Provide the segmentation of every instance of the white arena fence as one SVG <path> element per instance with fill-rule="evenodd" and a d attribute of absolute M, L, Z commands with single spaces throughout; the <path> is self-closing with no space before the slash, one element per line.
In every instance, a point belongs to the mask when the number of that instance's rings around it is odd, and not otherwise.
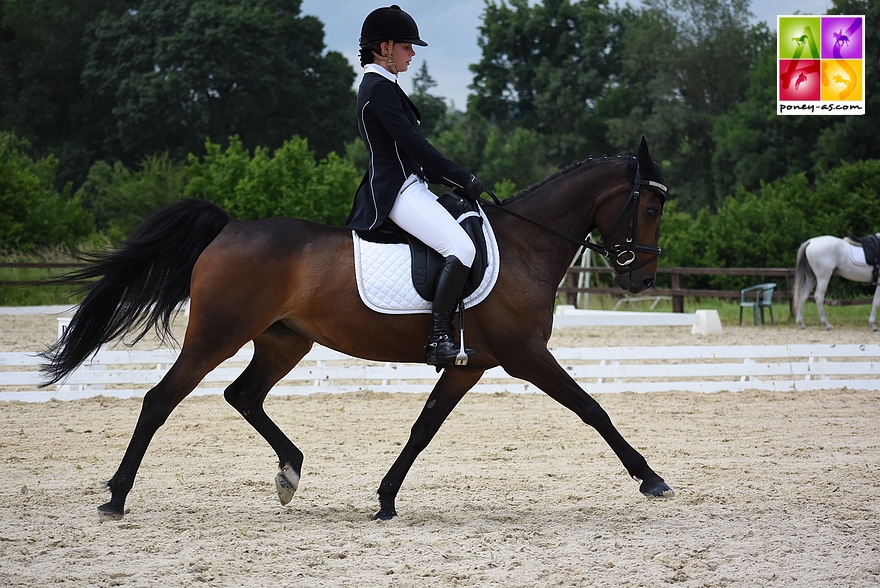
<path fill-rule="evenodd" d="M 854 345 L 693 346 L 557 348 L 552 353 L 588 393 L 652 392 L 677 390 L 705 393 L 754 389 L 774 391 L 806 391 L 842 388 L 880 390 L 880 344 Z M 25 401 L 70 400 L 96 396 L 140 397 L 163 377 L 177 355 L 177 350 L 101 350 L 58 386 L 40 388 L 39 358 L 33 353 L 0 352 L 0 401 Z M 432 389 L 438 377 L 434 368 L 428 365 L 368 362 L 317 346 L 300 363 L 272 389 L 271 394 L 290 395 L 367 391 L 425 393 Z M 239 375 L 250 359 L 253 350 L 245 348 L 207 375 L 193 394 L 218 394 Z M 500 367 L 487 371 L 473 390 L 479 392 L 539 393 L 537 387 L 511 377 Z"/>

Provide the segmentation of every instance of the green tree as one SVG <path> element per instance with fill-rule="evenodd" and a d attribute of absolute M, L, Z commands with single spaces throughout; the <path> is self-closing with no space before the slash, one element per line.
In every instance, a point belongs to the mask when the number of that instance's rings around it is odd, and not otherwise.
<path fill-rule="evenodd" d="M 89 51 L 82 78 L 91 100 L 90 121 L 105 139 L 103 156 L 118 159 L 129 167 L 147 155 L 168 151 L 175 159 L 202 152 L 206 140 L 219 141 L 236 134 L 249 150 L 261 145 L 275 150 L 295 134 L 306 137 L 321 157 L 343 148 L 344 142 L 354 136 L 354 71 L 341 54 L 332 51 L 324 55 L 323 26 L 315 17 L 300 16 L 300 0 L 260 0 L 244 3 L 237 0 L 143 0 L 138 8 L 119 15 L 106 12 L 97 19 L 88 41 Z"/>
<path fill-rule="evenodd" d="M 743 98 L 749 86 L 749 74 L 763 47 L 771 44 L 773 36 L 764 25 L 748 26 L 748 0 L 646 0 L 636 19 L 627 26 L 624 34 L 625 58 L 620 84 L 640 93 L 642 100 L 627 115 L 609 121 L 611 141 L 618 144 L 634 145 L 643 133 L 649 137 L 655 157 L 663 162 L 664 172 L 675 192 L 681 211 L 695 213 L 705 206 L 716 208 L 715 184 L 712 172 L 712 131 L 715 119 L 727 112 Z"/>
<path fill-rule="evenodd" d="M 866 114 L 858 116 L 778 116 L 775 111 L 777 74 L 776 46 L 765 45 L 758 61 L 750 74 L 750 84 L 743 101 L 715 120 L 712 136 L 716 144 L 712 165 L 716 196 L 721 200 L 740 187 L 753 191 L 778 178 L 804 172 L 811 181 L 823 170 L 834 168 L 842 162 L 854 162 L 875 157 L 880 153 L 880 42 L 880 34 L 870 24 L 880 21 L 880 4 L 861 1 L 835 2 L 835 7 L 830 13 L 866 15 L 865 63 L 867 76 L 864 82 Z"/>
<path fill-rule="evenodd" d="M 750 191 L 758 190 L 763 185 L 785 176 L 803 172 L 812 173 L 815 161 L 813 152 L 821 132 L 829 123 L 829 117 L 797 116 L 780 116 L 776 114 L 777 59 L 775 47 L 765 46 L 759 59 L 750 74 L 750 83 L 743 101 L 715 120 L 712 132 L 715 150 L 712 156 L 712 168 L 715 194 L 718 204 L 741 188 Z"/>
<path fill-rule="evenodd" d="M 53 184 L 57 161 L 52 155 L 34 162 L 29 155 L 30 145 L 27 140 L 18 138 L 10 133 L 0 132 L 0 249 L 28 249 L 38 246 L 74 245 L 94 231 L 89 216 L 83 209 L 78 199 L 72 196 L 68 187 L 60 193 L 55 190 Z"/>
<path fill-rule="evenodd" d="M 79 185 L 97 155 L 96 146 L 101 142 L 85 119 L 88 96 L 80 81 L 88 51 L 83 39 L 89 26 L 103 13 L 119 15 L 138 6 L 140 0 L 69 0 L 62 2 L 51 0 L 6 0 L 0 3 L 0 130 L 9 131 L 29 141 L 32 156 L 38 159 L 52 153 L 59 159 L 55 185 L 62 188 L 69 180 Z"/>
<path fill-rule="evenodd" d="M 481 179 L 494 189 L 506 181 L 521 191 L 550 174 L 552 170 L 543 158 L 539 137 L 531 131 L 521 128 L 517 128 L 506 134 L 495 128 L 490 133 L 484 148 L 483 164 L 479 172 Z"/>
<path fill-rule="evenodd" d="M 413 91 L 410 97 L 418 109 L 421 117 L 421 131 L 426 137 L 433 138 L 450 127 L 452 123 L 450 109 L 445 100 L 430 93 L 431 88 L 436 87 L 437 83 L 428 71 L 427 62 L 423 61 L 418 71 L 412 78 Z"/>
<path fill-rule="evenodd" d="M 479 176 L 485 160 L 485 146 L 494 127 L 473 109 L 469 108 L 462 116 L 455 119 L 452 126 L 439 134 L 432 142 L 444 155 Z"/>
<path fill-rule="evenodd" d="M 604 0 L 550 0 L 532 5 L 526 0 L 515 0 L 498 4 L 490 0 L 485 5 L 479 39 L 482 55 L 480 62 L 470 67 L 474 74 L 473 93 L 468 106 L 506 132 L 515 126 L 539 133 L 549 160 L 558 167 L 593 154 L 611 151 L 603 118 L 599 114 L 604 91 L 619 68 L 621 13 L 609 10 Z"/>
<path fill-rule="evenodd" d="M 463 116 L 455 119 L 451 127 L 440 134 L 433 143 L 445 155 L 480 177 L 486 185 L 500 196 L 507 196 L 524 189 L 553 172 L 557 167 L 547 162 L 541 137 L 536 132 L 523 128 L 516 127 L 506 130 L 493 124 L 470 109 Z"/>
<path fill-rule="evenodd" d="M 865 76 L 863 88 L 865 100 L 865 114 L 860 116 L 847 116 L 821 117 L 831 119 L 826 127 L 822 129 L 813 154 L 817 167 L 827 169 L 836 166 L 840 161 L 853 162 L 877 157 L 880 152 L 880 29 L 880 2 L 864 0 L 834 0 L 834 5 L 828 14 L 854 14 L 865 15 L 865 24 L 864 29 L 865 41 L 864 48 Z"/>

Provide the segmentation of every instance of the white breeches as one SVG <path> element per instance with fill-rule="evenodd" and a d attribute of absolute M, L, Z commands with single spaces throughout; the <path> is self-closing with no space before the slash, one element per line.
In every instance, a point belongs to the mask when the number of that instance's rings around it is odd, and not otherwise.
<path fill-rule="evenodd" d="M 402 187 L 388 216 L 396 224 L 403 230 L 419 239 L 444 257 L 455 256 L 467 267 L 472 267 L 476 252 L 473 242 L 464 230 L 441 204 L 437 203 L 437 198 L 428 188 L 426 183 L 414 175 L 409 177 Z"/>

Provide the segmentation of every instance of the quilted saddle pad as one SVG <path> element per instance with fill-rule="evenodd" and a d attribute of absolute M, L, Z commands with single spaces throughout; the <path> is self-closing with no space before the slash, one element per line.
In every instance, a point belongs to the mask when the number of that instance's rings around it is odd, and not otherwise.
<path fill-rule="evenodd" d="M 852 261 L 854 265 L 861 266 L 868 266 L 865 255 L 864 249 L 860 246 L 856 246 L 848 243 L 850 250 L 851 261 Z"/>
<path fill-rule="evenodd" d="M 353 230 L 354 254 L 357 286 L 360 296 L 366 306 L 374 311 L 386 314 L 407 314 L 430 313 L 432 306 L 431 302 L 423 299 L 417 292 L 412 281 L 412 263 L 409 245 L 403 244 L 375 243 L 361 239 Z M 488 265 L 482 281 L 475 291 L 463 301 L 466 309 L 482 302 L 489 295 L 497 280 L 499 269 L 499 253 L 497 241 L 487 218 L 483 216 L 482 228 L 486 241 L 488 257 Z"/>

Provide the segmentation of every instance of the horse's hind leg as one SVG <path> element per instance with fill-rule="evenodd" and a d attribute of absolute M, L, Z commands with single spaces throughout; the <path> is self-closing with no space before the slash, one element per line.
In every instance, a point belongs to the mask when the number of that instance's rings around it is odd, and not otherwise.
<path fill-rule="evenodd" d="M 225 391 L 225 399 L 253 426 L 275 451 L 279 459 L 279 471 L 276 477 L 276 487 L 281 504 L 287 504 L 292 499 L 300 479 L 303 460 L 303 454 L 287 437 L 265 412 L 263 404 L 270 389 L 300 361 L 311 350 L 312 343 L 294 334 L 280 323 L 276 323 L 254 340 L 254 356 L 245 370 Z"/>
<path fill-rule="evenodd" d="M 799 299 L 795 301 L 796 307 L 796 323 L 800 329 L 805 329 L 804 316 L 804 312 L 806 304 L 811 292 L 816 285 L 816 278 L 811 274 L 804 276 L 804 282 L 799 292 Z"/>
<path fill-rule="evenodd" d="M 190 393 L 209 371 L 221 362 L 223 358 L 215 358 L 214 362 L 184 349 L 178 359 L 165 376 L 156 386 L 146 393 L 134 432 L 118 469 L 107 485 L 112 493 L 110 501 L 98 507 L 103 516 L 116 519 L 123 518 L 126 497 L 133 486 L 135 477 L 152 438 L 178 404 Z"/>
<path fill-rule="evenodd" d="M 380 509 L 374 518 L 386 520 L 396 516 L 395 499 L 406 475 L 420 452 L 426 448 L 445 420 L 465 394 L 473 387 L 483 374 L 483 370 L 462 368 L 447 368 L 443 373 L 428 398 L 422 411 L 412 427 L 409 439 L 398 457 L 383 479 L 378 490 Z"/>

